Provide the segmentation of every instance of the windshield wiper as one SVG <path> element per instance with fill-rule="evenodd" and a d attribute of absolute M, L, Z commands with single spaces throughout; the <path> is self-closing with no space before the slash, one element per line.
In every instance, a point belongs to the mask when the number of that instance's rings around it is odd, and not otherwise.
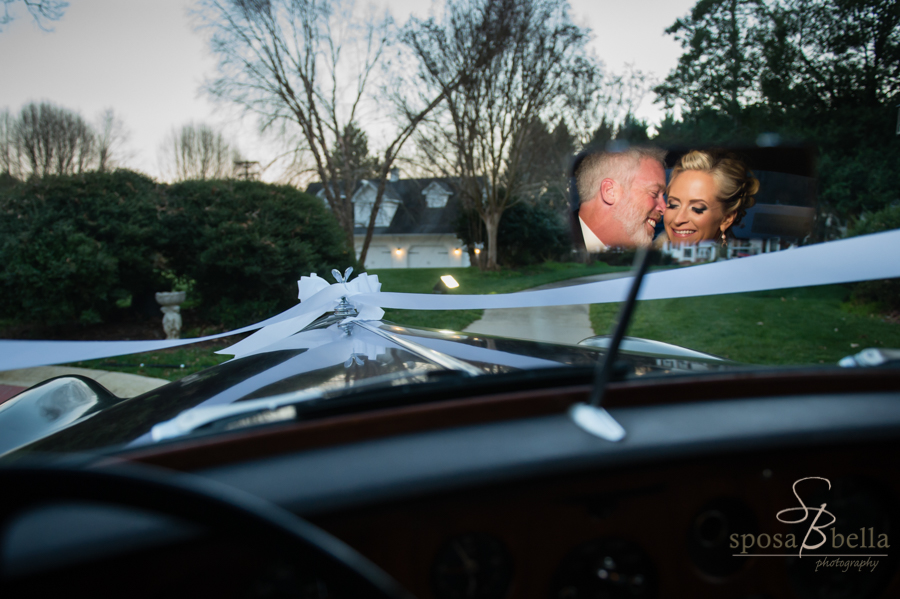
<path fill-rule="evenodd" d="M 625 430 L 602 406 L 603 397 L 613 372 L 621 343 L 630 322 L 642 280 L 648 268 L 651 255 L 651 251 L 646 248 L 638 248 L 635 258 L 634 280 L 629 290 L 628 296 L 618 315 L 605 358 L 597 367 L 594 382 L 588 404 L 578 403 L 570 407 L 569 413 L 574 422 L 582 429 L 594 435 L 613 442 L 621 441 L 627 435 Z"/>
<path fill-rule="evenodd" d="M 853 355 L 842 358 L 837 364 L 842 367 L 874 367 L 900 364 L 900 350 L 894 349 L 872 348 L 868 348 Z"/>

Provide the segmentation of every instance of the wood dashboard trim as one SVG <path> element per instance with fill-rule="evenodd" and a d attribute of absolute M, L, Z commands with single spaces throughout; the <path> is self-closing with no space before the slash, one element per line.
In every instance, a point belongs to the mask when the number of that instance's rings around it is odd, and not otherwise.
<path fill-rule="evenodd" d="M 571 404 L 587 400 L 591 385 L 572 386 L 503 393 L 410 406 L 396 407 L 222 434 L 206 438 L 197 438 L 120 453 L 115 458 L 184 471 L 190 471 L 287 453 L 397 435 L 508 420 L 535 417 L 564 412 Z M 821 370 L 743 371 L 672 378 L 649 378 L 609 384 L 604 405 L 609 408 L 647 406 L 664 404 L 806 394 L 893 391 L 900 390 L 900 370 Z"/>

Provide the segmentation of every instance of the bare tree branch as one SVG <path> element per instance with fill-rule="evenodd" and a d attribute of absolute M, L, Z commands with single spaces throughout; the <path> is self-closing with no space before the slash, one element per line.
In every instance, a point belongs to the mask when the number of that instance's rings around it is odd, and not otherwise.
<path fill-rule="evenodd" d="M 43 21 L 55 21 L 61 19 L 64 13 L 64 9 L 68 7 L 68 2 L 57 0 L 21 0 L 23 4 L 27 9 L 38 26 L 46 31 L 52 31 L 45 26 Z M 5 25 L 11 22 L 13 18 L 9 11 L 9 7 L 20 0 L 2 0 L 3 6 L 3 14 L 0 18 L 0 25 Z"/>
<path fill-rule="evenodd" d="M 414 28 L 408 31 L 407 38 L 420 60 L 419 79 L 427 89 L 443 92 L 446 100 L 443 111 L 430 120 L 417 141 L 419 149 L 446 173 L 458 178 L 462 197 L 483 221 L 487 234 L 487 268 L 497 267 L 497 234 L 502 213 L 526 196 L 529 180 L 526 175 L 534 166 L 531 160 L 541 160 L 536 154 L 525 152 L 536 121 L 581 120 L 585 118 L 600 81 L 599 65 L 586 53 L 587 33 L 571 23 L 565 3 L 554 0 L 456 0 L 448 3 L 443 23 L 414 21 Z M 470 70 L 457 86 L 448 76 L 459 71 L 460 66 L 470 63 L 469 55 L 485 34 L 485 23 L 495 23 L 505 38 L 505 46 L 478 70 Z M 502 19 L 492 19 L 490 15 L 502 15 Z"/>
<path fill-rule="evenodd" d="M 233 164 L 240 159 L 240 155 L 224 137 L 208 125 L 191 123 L 171 132 L 162 146 L 160 154 L 161 165 L 172 180 L 192 180 L 223 179 L 233 177 Z"/>
<path fill-rule="evenodd" d="M 219 61 L 217 78 L 208 84 L 209 91 L 217 97 L 237 104 L 258 116 L 263 126 L 295 127 L 302 142 L 301 154 L 309 157 L 322 185 L 325 199 L 344 231 L 349 245 L 354 245 L 354 216 L 352 196 L 358 182 L 343 165 L 349 164 L 349 148 L 341 136 L 358 121 L 360 107 L 373 98 L 370 87 L 376 72 L 393 40 L 393 24 L 389 17 L 377 18 L 357 11 L 352 0 L 202 0 L 198 14 L 210 37 L 211 46 Z M 470 55 L 473 61 L 457 66 L 455 74 L 450 74 L 443 86 L 426 97 L 404 103 L 400 111 L 405 117 L 393 138 L 387 141 L 379 161 L 377 193 L 359 260 L 364 263 L 391 166 L 404 145 L 423 118 L 445 98 L 446 94 L 460 84 L 468 71 L 486 63 L 485 57 L 493 52 L 497 37 L 485 36 Z M 494 21 L 503 21 L 502 14 L 493 14 Z"/>

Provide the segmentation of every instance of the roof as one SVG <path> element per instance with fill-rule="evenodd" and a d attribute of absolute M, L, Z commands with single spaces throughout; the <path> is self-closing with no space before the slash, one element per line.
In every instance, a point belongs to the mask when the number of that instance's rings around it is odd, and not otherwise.
<path fill-rule="evenodd" d="M 387 181 L 383 200 L 394 200 L 400 203 L 389 227 L 376 227 L 374 232 L 378 235 L 409 234 L 455 234 L 457 220 L 460 212 L 460 201 L 455 178 L 420 178 Z M 450 194 L 444 207 L 440 208 L 431 208 L 427 206 L 425 192 L 430 186 L 434 190 Z M 310 185 L 305 192 L 316 196 L 323 188 L 322 184 L 317 182 Z M 370 185 L 377 189 L 377 181 L 362 181 L 355 186 L 354 197 L 358 194 L 361 187 Z M 355 234 L 365 234 L 365 227 L 356 227 Z"/>

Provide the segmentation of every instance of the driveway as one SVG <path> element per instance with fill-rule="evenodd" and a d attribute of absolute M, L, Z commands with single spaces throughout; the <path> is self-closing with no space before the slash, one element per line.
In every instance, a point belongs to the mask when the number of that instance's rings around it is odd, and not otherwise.
<path fill-rule="evenodd" d="M 483 317 L 469 326 L 464 331 L 515 338 L 567 344 L 576 344 L 580 341 L 595 334 L 591 327 L 589 317 L 589 304 L 532 308 L 499 309 L 485 310 Z M 531 290 L 558 288 L 605 280 L 626 277 L 630 275 L 628 271 L 575 278 L 537 287 Z M 601 335 L 608 331 L 600 331 Z"/>

